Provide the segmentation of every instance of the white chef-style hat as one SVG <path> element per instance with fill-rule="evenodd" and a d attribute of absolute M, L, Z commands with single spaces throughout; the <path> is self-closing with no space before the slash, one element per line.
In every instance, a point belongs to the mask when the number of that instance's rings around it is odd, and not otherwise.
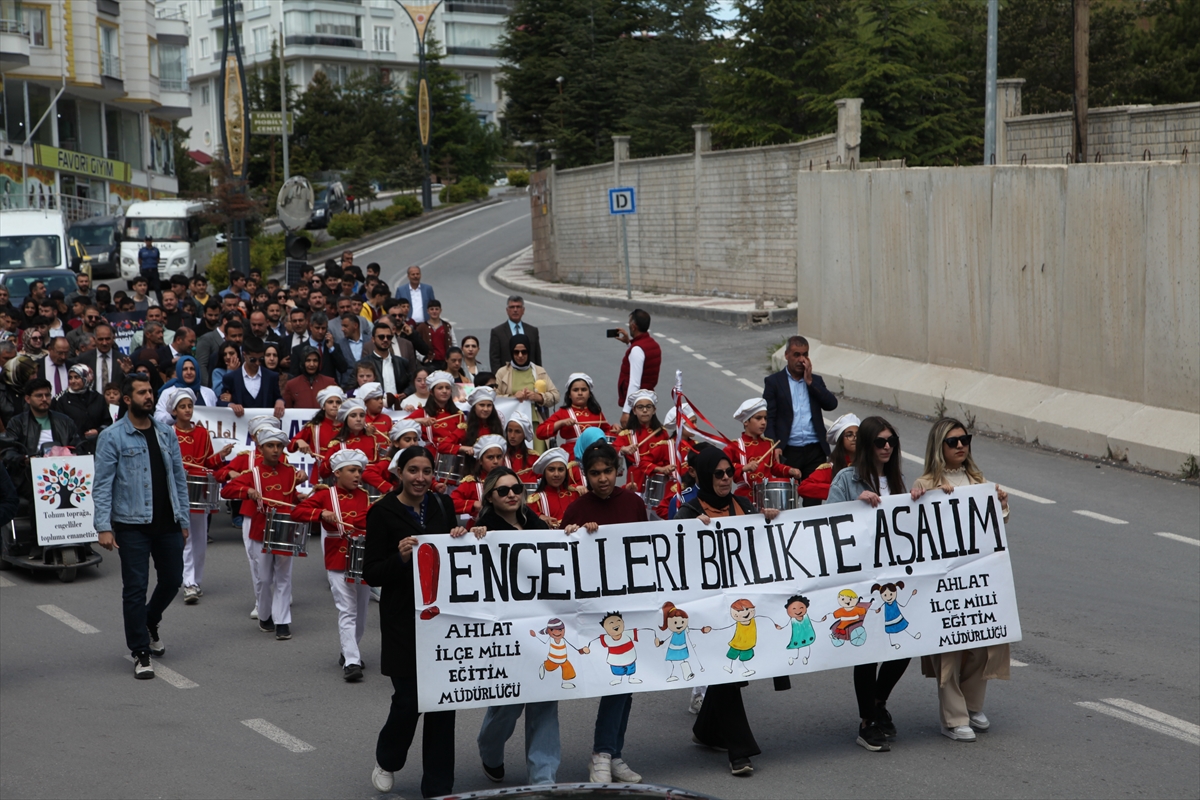
<path fill-rule="evenodd" d="M 417 421 L 412 419 L 394 420 L 392 427 L 388 432 L 388 436 L 393 443 L 397 443 L 403 434 L 410 432 L 417 433 L 419 441 L 423 438 L 421 428 Z"/>
<path fill-rule="evenodd" d="M 578 380 L 583 380 L 588 386 L 590 390 L 594 390 L 594 383 L 592 379 L 588 374 L 581 372 L 577 372 L 569 375 L 567 381 L 566 386 L 568 390 L 573 383 Z"/>
<path fill-rule="evenodd" d="M 346 396 L 343 390 L 337 386 L 330 386 L 318 392 L 317 397 L 318 406 L 323 408 L 326 402 L 331 398 L 336 397 L 344 400 Z"/>
<path fill-rule="evenodd" d="M 494 448 L 500 450 L 503 454 L 507 449 L 507 442 L 503 437 L 496 435 L 486 435 L 479 438 L 474 445 L 474 457 L 478 460 L 489 450 Z"/>
<path fill-rule="evenodd" d="M 384 390 L 381 384 L 377 382 L 369 382 L 361 385 L 355 391 L 356 398 L 364 402 L 369 399 L 382 398 L 385 396 Z"/>
<path fill-rule="evenodd" d="M 630 393 L 627 399 L 628 404 L 631 409 L 641 400 L 649 400 L 657 408 L 658 402 L 657 395 L 652 391 L 644 389 L 639 389 Z"/>
<path fill-rule="evenodd" d="M 182 399 L 189 399 L 195 402 L 195 395 L 192 390 L 186 387 L 176 387 L 172 392 L 168 400 L 170 409 L 174 410 Z"/>
<path fill-rule="evenodd" d="M 519 410 L 513 413 L 513 415 L 504 422 L 505 430 L 509 423 L 517 423 L 522 429 L 527 445 L 531 443 L 534 437 L 534 433 L 532 421 Z"/>
<path fill-rule="evenodd" d="M 431 373 L 427 375 L 426 380 L 427 389 L 431 391 L 436 386 L 440 384 L 445 384 L 452 387 L 456 384 L 452 375 L 447 372 L 439 370 Z"/>
<path fill-rule="evenodd" d="M 667 413 L 663 421 L 664 425 L 668 427 L 674 426 L 676 419 L 676 410 L 673 406 Z M 696 417 L 694 410 L 689 404 L 685 402 L 682 407 L 685 417 L 694 420 Z"/>
<path fill-rule="evenodd" d="M 830 427 L 827 433 L 827 441 L 830 447 L 834 447 L 847 428 L 853 426 L 859 426 L 861 423 L 859 417 L 852 413 L 848 413 L 838 418 Z"/>
<path fill-rule="evenodd" d="M 350 398 L 343 401 L 337 412 L 336 418 L 339 423 L 345 422 L 349 414 L 355 410 L 361 410 L 365 412 L 366 408 L 362 400 L 355 398 Z"/>
<path fill-rule="evenodd" d="M 558 462 L 569 465 L 570 461 L 570 457 L 566 450 L 560 447 L 556 447 L 548 450 L 541 455 L 536 461 L 532 467 L 532 471 L 538 475 L 542 475 L 550 464 Z"/>
<path fill-rule="evenodd" d="M 268 442 L 279 442 L 286 446 L 290 442 L 287 436 L 283 431 L 267 426 L 259 429 L 255 435 L 255 439 L 258 445 L 261 446 Z"/>
<path fill-rule="evenodd" d="M 337 472 L 346 466 L 355 465 L 365 469 L 368 464 L 367 456 L 363 452 L 356 449 L 346 448 L 334 452 L 329 458 L 330 467 L 333 472 Z"/>
<path fill-rule="evenodd" d="M 735 412 L 733 416 L 737 421 L 744 423 L 750 419 L 758 413 L 767 409 L 767 403 L 765 399 L 761 397 L 749 399 L 742 403 Z"/>
<path fill-rule="evenodd" d="M 480 386 L 474 388 L 469 394 L 467 399 L 470 406 L 474 407 L 477 403 L 485 401 L 494 403 L 496 396 L 496 392 L 494 388 L 486 386 Z"/>
<path fill-rule="evenodd" d="M 249 420 L 248 431 L 253 437 L 262 427 L 269 427 L 282 430 L 282 420 L 274 416 L 268 415 L 254 416 Z"/>

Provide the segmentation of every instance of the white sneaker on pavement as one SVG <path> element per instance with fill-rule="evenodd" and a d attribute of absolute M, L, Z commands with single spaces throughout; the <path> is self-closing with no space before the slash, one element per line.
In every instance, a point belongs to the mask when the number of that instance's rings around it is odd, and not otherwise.
<path fill-rule="evenodd" d="M 612 765 L 611 755 L 606 753 L 593 753 L 591 759 L 589 766 L 589 780 L 593 783 L 611 783 L 613 778 L 611 769 Z"/>
<path fill-rule="evenodd" d="M 613 779 L 619 782 L 630 783 L 641 783 L 642 779 L 641 775 L 633 771 L 625 761 L 621 758 L 611 759 L 611 764 L 610 773 Z"/>
<path fill-rule="evenodd" d="M 371 776 L 371 781 L 374 788 L 381 793 L 387 793 L 392 791 L 394 784 L 394 777 L 392 772 L 385 771 L 377 763 L 373 769 Z"/>
<path fill-rule="evenodd" d="M 704 701 L 706 687 L 696 687 L 693 691 L 689 704 L 689 712 L 694 715 L 699 714 Z"/>
<path fill-rule="evenodd" d="M 250 613 L 250 619 L 254 620 L 258 620 L 258 615 L 257 606 L 255 605 Z"/>
<path fill-rule="evenodd" d="M 981 732 L 987 731 L 990 727 L 990 722 L 983 712 L 969 712 L 969 726 L 974 729 Z"/>
<path fill-rule="evenodd" d="M 972 742 L 976 741 L 976 735 L 974 730 L 969 726 L 958 726 L 953 728 L 947 727 L 942 727 L 942 734 L 948 738 L 957 741 L 968 742 Z"/>

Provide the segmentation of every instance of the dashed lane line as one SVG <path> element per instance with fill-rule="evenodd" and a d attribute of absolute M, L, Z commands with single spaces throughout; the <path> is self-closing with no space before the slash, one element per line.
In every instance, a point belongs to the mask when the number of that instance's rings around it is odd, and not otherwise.
<path fill-rule="evenodd" d="M 187 689 L 198 688 L 199 684 L 162 665 L 161 661 L 154 663 L 155 676 L 164 680 L 171 685 L 179 689 Z"/>
<path fill-rule="evenodd" d="M 300 753 L 314 751 L 315 747 L 291 735 L 264 719 L 255 719 L 243 720 L 242 724 L 281 746 L 294 753 Z"/>
<path fill-rule="evenodd" d="M 77 631 L 83 634 L 91 634 L 100 633 L 99 629 L 92 626 L 59 607 L 55 605 L 39 605 L 37 608 L 52 617 L 62 622 Z"/>
<path fill-rule="evenodd" d="M 1073 513 L 1104 522 L 1115 525 L 1127 525 L 1128 521 L 1087 510 L 1074 510 Z"/>
<path fill-rule="evenodd" d="M 723 369 L 722 371 L 724 375 L 728 376 L 729 377 L 737 377 L 735 373 L 732 371 L 727 369 Z"/>
<path fill-rule="evenodd" d="M 1012 488 L 1006 485 L 1002 487 L 1008 494 L 1040 504 L 1056 504 L 1056 501 Z"/>
<path fill-rule="evenodd" d="M 1200 746 L 1200 736 L 1190 734 L 1174 725 L 1164 724 L 1156 719 L 1129 712 L 1113 706 L 1102 703 L 1087 701 L 1082 701 L 1074 703 L 1078 706 L 1138 725 L 1149 730 L 1176 738 L 1194 745 Z M 1176 722 L 1186 724 L 1181 720 L 1170 718 Z M 1158 716 L 1162 712 L 1153 712 Z"/>
<path fill-rule="evenodd" d="M 751 381 L 740 377 L 736 379 L 744 385 L 748 387 L 757 391 L 761 391 L 761 386 Z"/>
<path fill-rule="evenodd" d="M 707 364 L 711 367 L 715 369 L 723 369 L 722 365 L 718 364 L 717 363 L 712 361 L 708 361 Z"/>
<path fill-rule="evenodd" d="M 697 359 L 702 361 L 706 361 L 707 357 L 701 354 L 697 353 L 692 353 L 692 356 Z"/>
<path fill-rule="evenodd" d="M 1164 538 L 1189 544 L 1196 546 L 1200 546 L 1200 540 L 1168 532 L 1156 532 L 1155 535 Z"/>
<path fill-rule="evenodd" d="M 1010 666 L 1014 668 L 1025 667 L 1029 665 L 1025 662 L 1022 662 L 1018 660 L 1010 658 Z"/>
<path fill-rule="evenodd" d="M 1192 736 L 1200 737 L 1200 726 L 1172 716 L 1132 701 L 1118 698 L 1103 698 L 1102 702 L 1148 718 L 1160 723 L 1177 729 Z"/>
<path fill-rule="evenodd" d="M 385 240 L 355 252 L 355 256 L 362 256 L 408 238 L 422 234 L 434 229 L 460 220 L 477 213 L 496 207 L 491 205 L 461 214 L 451 218 L 403 235 Z M 517 219 L 524 219 L 527 217 L 523 216 Z"/>
<path fill-rule="evenodd" d="M 680 340 L 673 338 L 668 337 L 667 340 L 668 341 L 673 344 L 679 345 L 681 344 Z"/>
<path fill-rule="evenodd" d="M 16 586 L 16 584 L 4 576 L 0 576 L 0 588 L 7 588 Z"/>
<path fill-rule="evenodd" d="M 680 349 L 687 353 L 695 353 L 694 349 L 686 345 L 680 345 Z"/>

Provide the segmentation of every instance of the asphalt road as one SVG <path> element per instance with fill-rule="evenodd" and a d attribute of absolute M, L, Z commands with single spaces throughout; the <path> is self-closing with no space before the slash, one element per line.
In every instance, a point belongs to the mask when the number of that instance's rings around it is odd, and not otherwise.
<path fill-rule="evenodd" d="M 722 797 L 1200 797 L 1200 490 L 1195 486 L 981 436 L 973 444 L 977 461 L 988 477 L 1024 495 L 1012 497 L 1011 550 L 1025 640 L 1013 646 L 1013 680 L 991 684 L 987 706 L 993 729 L 970 745 L 939 736 L 935 687 L 913 664 L 888 703 L 901 734 L 890 753 L 870 754 L 854 745 L 856 713 L 849 669 L 795 679 L 792 691 L 776 694 L 769 681 L 751 683 L 745 702 L 763 752 L 750 779 L 729 776 L 724 756 L 691 745 L 687 690 L 638 695 L 634 703 L 624 757 L 648 782 L 683 787 Z M 119 564 L 115 554 L 68 586 L 22 572 L 4 572 L 0 604 L 0 797 L 369 797 L 375 736 L 386 715 L 391 684 L 378 673 L 379 633 L 375 603 L 363 647 L 368 677 L 356 686 L 341 681 L 333 606 L 318 557 L 296 565 L 292 641 L 277 642 L 248 619 L 252 599 L 240 535 L 222 514 L 214 524 L 202 602 L 194 607 L 172 604 L 161 629 L 168 650 L 155 681 L 135 682 L 121 632 Z M 504 290 L 480 278 L 485 268 L 529 245 L 528 200 L 522 195 L 357 255 L 361 261 L 379 261 L 392 285 L 408 264 L 420 263 L 458 332 L 481 335 L 504 318 Z M 686 393 L 728 434 L 737 428 L 730 415 L 739 402 L 759 393 L 769 352 L 791 329 L 741 331 L 689 320 L 660 318 L 652 326 L 664 349 L 664 378 L 683 368 Z M 605 409 L 616 408 L 615 383 L 622 347 L 604 338 L 604 329 L 624 323 L 625 313 L 527 298 L 527 322 L 540 327 L 546 366 L 559 384 L 570 371 L 589 371 Z M 596 700 L 562 703 L 562 781 L 586 781 Z M 457 791 L 492 788 L 480 771 L 474 739 L 483 712 L 458 715 Z M 922 452 L 928 422 L 843 400 L 837 412 L 882 413 L 897 427 L 905 454 Z M 396 791 L 407 797 L 419 796 L 419 736 L 407 769 L 397 774 Z M 508 786 L 524 782 L 521 726 L 508 747 Z M 96 630 L 85 634 L 57 618 L 54 606 Z M 261 719 L 293 738 L 264 736 Z M 909 460 L 905 472 L 910 481 L 921 468 Z"/>

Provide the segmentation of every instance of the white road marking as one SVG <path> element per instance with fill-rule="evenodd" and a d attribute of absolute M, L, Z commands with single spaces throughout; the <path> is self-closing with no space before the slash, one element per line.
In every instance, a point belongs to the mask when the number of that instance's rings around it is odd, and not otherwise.
<path fill-rule="evenodd" d="M 199 685 L 176 672 L 162 665 L 161 661 L 154 664 L 155 676 L 161 678 L 173 686 L 179 689 L 187 689 L 198 688 Z"/>
<path fill-rule="evenodd" d="M 255 719 L 243 720 L 242 724 L 294 753 L 299 753 L 313 751 L 315 747 L 287 733 L 264 719 Z"/>
<path fill-rule="evenodd" d="M 694 349 L 690 347 L 685 345 L 680 345 L 680 349 L 688 353 L 693 353 Z"/>
<path fill-rule="evenodd" d="M 421 265 L 426 266 L 478 240 L 510 225 L 519 222 L 524 221 L 528 217 L 519 217 L 480 233 L 470 238 L 423 261 Z"/>
<path fill-rule="evenodd" d="M 40 605 L 37 608 L 52 617 L 60 621 L 79 632 L 83 634 L 93 634 L 101 632 L 97 629 L 55 605 Z"/>
<path fill-rule="evenodd" d="M 1154 535 L 1161 537 L 1189 544 L 1196 546 L 1200 546 L 1200 540 L 1195 539 L 1177 534 L 1166 532 L 1158 532 Z"/>
<path fill-rule="evenodd" d="M 12 587 L 16 586 L 16 584 L 4 576 L 0 576 L 0 588 L 5 588 Z"/>
<path fill-rule="evenodd" d="M 1115 525 L 1125 525 L 1129 523 L 1121 519 L 1086 510 L 1075 510 L 1073 513 Z"/>
<path fill-rule="evenodd" d="M 716 369 L 723 369 L 722 365 L 716 363 L 712 361 L 708 361 L 707 364 L 711 367 L 715 368 Z"/>
<path fill-rule="evenodd" d="M 909 453 L 901 451 L 902 458 L 922 465 L 922 468 L 924 465 L 924 459 Z"/>
<path fill-rule="evenodd" d="M 489 209 L 498 208 L 499 204 L 495 206 L 488 206 L 464 213 L 421 229 L 404 234 L 394 238 L 385 240 L 360 250 L 355 250 L 355 256 L 364 255 L 408 238 L 422 234 L 434 229 L 457 221 Z"/>
<path fill-rule="evenodd" d="M 757 391 L 761 391 L 762 387 L 747 379 L 738 377 L 737 380 L 744 385 L 748 386 L 748 387 Z"/>
<path fill-rule="evenodd" d="M 1056 504 L 1056 501 L 1029 493 L 1014 489 L 1006 485 L 1000 487 L 1007 493 L 1013 496 L 1017 497 L 1041 504 Z"/>
<path fill-rule="evenodd" d="M 1010 657 L 1010 666 L 1015 668 L 1020 667 L 1025 667 L 1029 665 L 1024 662 L 1019 661 Z"/>
<path fill-rule="evenodd" d="M 502 265 L 513 260 L 530 247 L 526 247 L 516 252 L 503 257 L 495 261 L 478 274 L 477 281 L 481 288 L 490 293 L 497 296 L 507 298 L 510 293 L 502 292 L 492 288 L 487 283 L 487 278 Z M 525 299 L 525 305 L 582 318 L 590 318 L 589 315 L 571 310 L 538 303 Z"/>
<path fill-rule="evenodd" d="M 1102 702 L 1148 718 L 1193 736 L 1200 737 L 1200 726 L 1172 716 L 1129 700 L 1117 698 L 1103 698 Z"/>
<path fill-rule="evenodd" d="M 692 356 L 697 359 L 702 361 L 706 361 L 707 357 L 701 354 L 697 353 L 692 353 Z"/>
<path fill-rule="evenodd" d="M 667 339 L 670 343 L 678 345 L 681 344 L 680 340 L 668 337 Z"/>
<path fill-rule="evenodd" d="M 731 377 L 736 377 L 736 373 L 730 370 L 726 369 L 722 370 L 724 375 Z"/>
<path fill-rule="evenodd" d="M 660 332 L 654 332 L 653 335 L 659 338 L 667 338 L 666 335 Z"/>
<path fill-rule="evenodd" d="M 1192 736 L 1178 729 L 1101 703 L 1087 701 L 1075 702 L 1078 706 L 1138 725 L 1147 729 L 1179 739 L 1194 745 L 1200 745 L 1200 737 Z"/>

